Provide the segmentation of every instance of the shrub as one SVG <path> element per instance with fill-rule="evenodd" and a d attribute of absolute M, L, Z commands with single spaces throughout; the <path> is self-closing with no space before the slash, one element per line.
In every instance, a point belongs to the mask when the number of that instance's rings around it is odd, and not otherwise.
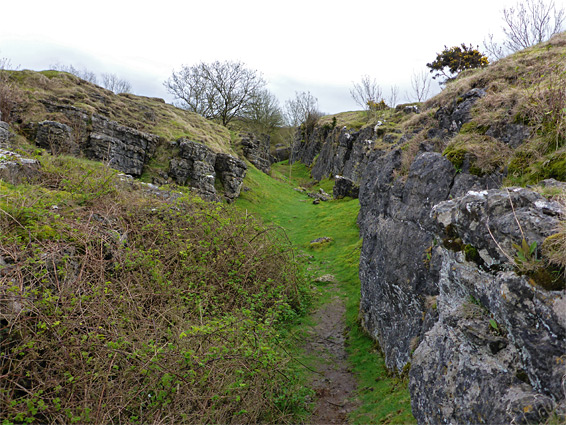
<path fill-rule="evenodd" d="M 298 397 L 291 391 L 296 381 L 287 369 L 287 357 L 277 343 L 279 326 L 304 310 L 306 291 L 276 229 L 263 227 L 249 216 L 237 216 L 219 204 L 211 204 L 190 196 L 177 194 L 166 202 L 126 186 L 104 167 L 94 167 L 91 173 L 81 173 L 87 161 L 46 157 L 44 186 L 4 187 L 0 204 L 0 338 L 2 342 L 0 365 L 0 417 L 4 422 L 79 423 L 150 423 L 167 421 L 173 423 L 286 422 L 305 404 L 304 396 Z"/>
<path fill-rule="evenodd" d="M 480 68 L 487 66 L 489 62 L 486 56 L 471 46 L 466 46 L 464 43 L 460 46 L 456 46 L 449 48 L 445 47 L 443 51 L 439 53 L 433 62 L 426 64 L 431 73 L 437 71 L 433 77 L 434 79 L 441 76 L 445 77 L 445 82 L 453 79 L 462 71 L 467 69 Z"/>

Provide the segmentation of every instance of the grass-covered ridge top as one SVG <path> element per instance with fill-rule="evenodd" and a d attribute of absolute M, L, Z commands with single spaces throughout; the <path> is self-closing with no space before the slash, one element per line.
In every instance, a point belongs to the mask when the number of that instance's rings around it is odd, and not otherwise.
<path fill-rule="evenodd" d="M 233 154 L 230 132 L 225 128 L 195 113 L 180 109 L 172 105 L 165 103 L 162 99 L 126 94 L 117 95 L 112 92 L 66 72 L 54 71 L 24 71 L 7 71 L 11 82 L 15 82 L 21 91 L 21 104 L 17 110 L 18 120 L 25 122 L 37 122 L 47 119 L 57 121 L 65 118 L 60 114 L 46 112 L 45 101 L 57 105 L 76 107 L 90 114 L 98 114 L 125 126 L 157 135 L 167 141 L 176 140 L 182 136 L 206 145 L 216 152 Z"/>

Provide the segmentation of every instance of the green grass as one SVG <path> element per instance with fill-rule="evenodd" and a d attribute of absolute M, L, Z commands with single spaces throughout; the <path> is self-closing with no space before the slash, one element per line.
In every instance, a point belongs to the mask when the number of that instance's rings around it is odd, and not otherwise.
<path fill-rule="evenodd" d="M 363 333 L 358 324 L 358 313 L 360 297 L 360 285 L 358 271 L 361 242 L 356 222 L 360 203 L 357 199 L 335 200 L 314 205 L 307 195 L 294 190 L 298 182 L 311 183 L 309 169 L 301 164 L 293 164 L 289 180 L 289 167 L 285 162 L 272 166 L 273 179 L 253 167 L 249 168 L 245 183 L 250 190 L 242 193 L 235 206 L 246 213 L 261 217 L 265 223 L 282 227 L 296 248 L 297 254 L 305 253 L 311 278 L 330 273 L 334 275 L 340 283 L 340 295 L 346 300 L 347 310 L 346 322 L 349 330 L 348 349 L 353 370 L 359 382 L 358 395 L 362 405 L 350 415 L 353 424 L 372 423 L 415 423 L 411 411 L 407 383 L 389 374 L 385 367 L 383 359 L 375 342 Z M 326 284 L 316 284 L 315 292 L 319 298 L 312 304 L 319 305 L 331 297 Z M 320 237 L 330 237 L 334 241 L 319 249 L 310 249 L 310 241 Z M 309 323 L 309 318 L 302 320 L 302 325 L 290 330 L 290 334 L 299 337 Z M 313 359 L 303 358 L 302 362 L 312 365 Z M 317 186 L 310 190 L 318 190 Z"/>

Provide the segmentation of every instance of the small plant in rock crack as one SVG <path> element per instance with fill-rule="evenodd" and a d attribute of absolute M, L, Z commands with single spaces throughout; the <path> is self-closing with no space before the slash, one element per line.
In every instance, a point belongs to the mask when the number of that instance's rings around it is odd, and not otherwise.
<path fill-rule="evenodd" d="M 518 266 L 522 268 L 526 267 L 529 268 L 528 266 L 533 265 L 540 261 L 536 256 L 537 244 L 536 240 L 530 244 L 523 238 L 521 244 L 522 245 L 514 244 L 511 245 L 516 249 L 515 261 Z"/>

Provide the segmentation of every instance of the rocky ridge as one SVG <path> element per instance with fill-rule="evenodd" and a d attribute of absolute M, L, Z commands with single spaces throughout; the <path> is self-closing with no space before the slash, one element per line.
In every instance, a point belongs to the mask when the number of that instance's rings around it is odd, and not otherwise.
<path fill-rule="evenodd" d="M 486 72 L 463 80 L 432 101 L 415 117 L 416 126 L 383 131 L 382 123 L 359 129 L 317 127 L 304 141 L 304 134 L 298 134 L 293 157 L 311 166 L 314 178 L 335 177 L 337 186 L 359 184 L 360 212 L 358 221 L 363 242 L 360 261 L 361 300 L 360 316 L 363 327 L 379 344 L 389 368 L 409 377 L 413 414 L 419 423 L 529 423 L 542 421 L 551 411 L 566 413 L 566 302 L 564 270 L 545 264 L 543 254 L 546 238 L 556 233 L 566 218 L 566 207 L 539 194 L 546 186 L 564 194 L 566 184 L 551 179 L 539 183 L 542 188 L 500 188 L 508 171 L 500 155 L 514 155 L 514 162 L 525 158 L 526 147 L 537 137 L 535 123 L 518 122 L 511 108 L 516 107 L 516 98 L 495 111 L 483 110 L 493 104 L 502 83 L 501 69 L 509 68 L 503 60 L 492 76 Z M 539 62 L 526 60 L 515 67 L 529 77 Z M 547 51 L 562 46 L 559 38 Z M 553 175 L 565 181 L 566 176 L 558 171 Z M 557 163 L 563 155 L 550 158 Z"/>
<path fill-rule="evenodd" d="M 83 155 L 88 159 L 104 162 L 117 170 L 134 177 L 141 177 L 148 164 L 154 157 L 159 146 L 166 145 L 168 166 L 167 171 L 162 171 L 159 180 L 154 182 L 164 184 L 171 182 L 192 187 L 206 200 L 219 200 L 216 182 L 218 180 L 225 199 L 231 202 L 239 195 L 247 167 L 243 160 L 227 153 L 216 152 L 204 144 L 184 138 L 171 142 L 166 141 L 154 134 L 141 131 L 118 123 L 98 114 L 93 114 L 76 107 L 45 102 L 48 111 L 65 115 L 68 124 L 50 120 L 25 123 L 27 137 L 41 147 L 55 154 Z"/>

